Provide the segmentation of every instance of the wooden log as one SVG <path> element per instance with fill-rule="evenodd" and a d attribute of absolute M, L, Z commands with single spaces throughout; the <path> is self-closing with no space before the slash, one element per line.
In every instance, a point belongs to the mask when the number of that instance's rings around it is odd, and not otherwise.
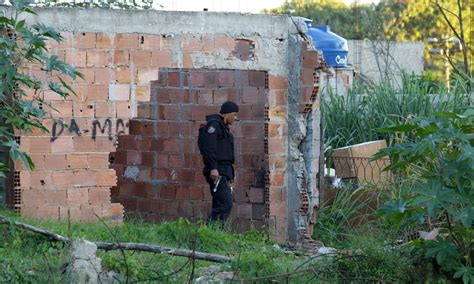
<path fill-rule="evenodd" d="M 194 259 L 222 263 L 227 263 L 232 261 L 231 257 L 208 253 L 176 248 L 170 248 L 151 244 L 137 243 L 122 243 L 98 242 L 94 242 L 98 249 L 107 250 L 128 250 L 150 252 L 167 254 L 175 256 L 189 257 Z M 43 235 L 57 241 L 60 241 L 66 243 L 70 243 L 71 239 L 60 235 L 34 226 L 15 221 L 11 221 L 0 215 L 0 224 L 12 224 L 22 229 Z"/>

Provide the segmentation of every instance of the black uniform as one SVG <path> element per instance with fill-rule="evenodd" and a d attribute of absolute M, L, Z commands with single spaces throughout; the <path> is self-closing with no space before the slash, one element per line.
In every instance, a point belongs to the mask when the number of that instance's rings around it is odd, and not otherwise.
<path fill-rule="evenodd" d="M 206 116 L 207 123 L 205 131 L 205 137 L 202 150 L 203 160 L 205 165 L 203 173 L 210 187 L 212 197 L 212 213 L 210 217 L 210 221 L 225 221 L 228 217 L 232 208 L 232 193 L 229 184 L 234 178 L 234 171 L 233 167 L 234 159 L 234 145 L 233 136 L 228 127 L 224 124 L 224 120 L 222 116 L 216 114 Z M 213 192 L 214 182 L 210 177 L 210 170 L 217 169 L 221 178 L 216 192 Z"/>

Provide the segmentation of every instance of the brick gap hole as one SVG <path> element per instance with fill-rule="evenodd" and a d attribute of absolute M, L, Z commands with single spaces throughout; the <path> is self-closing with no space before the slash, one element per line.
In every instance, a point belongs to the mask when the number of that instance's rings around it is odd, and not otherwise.
<path fill-rule="evenodd" d="M 144 36 L 141 36 L 140 43 L 140 44 L 144 44 Z"/>
<path fill-rule="evenodd" d="M 82 33 L 83 36 L 87 35 L 85 34 L 87 33 Z"/>
<path fill-rule="evenodd" d="M 45 181 L 44 180 L 40 180 L 40 182 L 42 186 L 45 185 Z"/>
<path fill-rule="evenodd" d="M 88 105 L 87 108 L 89 109 L 93 109 L 93 105 Z"/>

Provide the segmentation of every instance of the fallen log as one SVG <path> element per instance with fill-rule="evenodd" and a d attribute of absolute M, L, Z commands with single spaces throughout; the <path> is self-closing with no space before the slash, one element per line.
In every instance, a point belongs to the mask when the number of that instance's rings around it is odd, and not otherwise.
<path fill-rule="evenodd" d="M 232 261 L 231 257 L 214 254 L 183 249 L 165 247 L 151 244 L 137 243 L 123 243 L 97 242 L 93 242 L 98 248 L 106 251 L 113 250 L 129 250 L 138 251 L 167 254 L 177 256 L 188 257 L 194 259 L 222 263 L 227 263 Z M 68 238 L 52 232 L 27 224 L 15 221 L 11 221 L 0 215 L 0 224 L 12 224 L 22 229 L 43 235 L 57 241 L 60 241 L 68 244 L 72 241 Z"/>
<path fill-rule="evenodd" d="M 231 262 L 232 258 L 225 256 L 207 253 L 194 251 L 185 249 L 171 248 L 148 244 L 138 243 L 115 243 L 99 242 L 95 242 L 98 248 L 104 250 L 114 250 L 118 249 L 127 250 L 142 251 L 168 254 L 176 256 L 190 257 L 196 259 L 222 263 Z"/>

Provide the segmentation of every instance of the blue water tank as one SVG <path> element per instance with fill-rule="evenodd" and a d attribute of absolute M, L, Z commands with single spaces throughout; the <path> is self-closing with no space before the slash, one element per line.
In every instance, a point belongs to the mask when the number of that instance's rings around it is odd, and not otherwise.
<path fill-rule="evenodd" d="M 323 51 L 323 56 L 328 65 L 332 67 L 347 67 L 348 47 L 347 40 L 336 34 L 330 31 L 330 26 L 326 25 L 320 25 L 312 26 L 311 23 L 312 21 L 308 19 L 304 19 L 307 25 L 308 30 L 307 34 L 312 38 L 313 44 L 317 50 Z"/>

